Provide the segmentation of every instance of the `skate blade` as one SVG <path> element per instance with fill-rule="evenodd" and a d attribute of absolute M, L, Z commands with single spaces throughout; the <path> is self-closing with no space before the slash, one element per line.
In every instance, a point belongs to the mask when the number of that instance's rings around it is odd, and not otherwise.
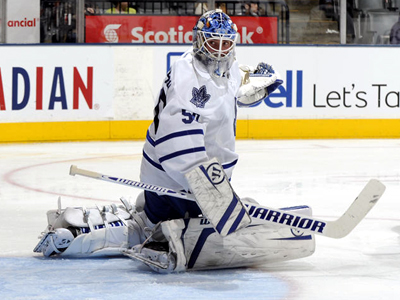
<path fill-rule="evenodd" d="M 161 264 L 163 263 L 153 261 L 149 259 L 138 253 L 136 253 L 130 250 L 125 250 L 121 252 L 123 253 L 123 255 L 127 256 L 133 259 L 141 262 L 151 267 L 151 266 L 162 270 L 167 270 L 169 266 L 168 264 Z"/>

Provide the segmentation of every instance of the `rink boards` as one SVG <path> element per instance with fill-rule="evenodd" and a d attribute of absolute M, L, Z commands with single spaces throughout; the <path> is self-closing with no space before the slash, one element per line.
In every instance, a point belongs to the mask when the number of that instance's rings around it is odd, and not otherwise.
<path fill-rule="evenodd" d="M 86 45 L 42 45 L 26 46 L 4 45 L 0 46 L 0 56 L 7 59 L 0 61 L 0 142 L 83 140 L 109 140 L 144 139 L 148 125 L 151 123 L 154 103 L 167 71 L 176 59 L 187 49 L 188 45 Z M 395 138 L 400 136 L 400 86 L 394 72 L 399 69 L 400 65 L 396 55 L 397 47 L 323 46 L 248 45 L 237 47 L 237 58 L 240 63 L 254 66 L 261 61 L 272 64 L 284 81 L 281 87 L 256 107 L 238 109 L 237 138 L 258 139 L 335 138 Z"/>

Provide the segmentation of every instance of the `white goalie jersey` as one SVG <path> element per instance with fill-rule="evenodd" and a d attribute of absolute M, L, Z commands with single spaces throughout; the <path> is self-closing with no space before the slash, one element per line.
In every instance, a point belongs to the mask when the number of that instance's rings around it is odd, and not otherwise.
<path fill-rule="evenodd" d="M 235 152 L 236 108 L 236 95 L 241 83 L 241 77 L 237 61 L 233 64 L 228 77 L 212 78 L 197 60 L 193 58 L 192 48 L 179 58 L 168 73 L 158 97 L 158 101 L 154 110 L 154 119 L 148 131 L 143 151 L 143 156 L 141 168 L 141 181 L 146 183 L 153 184 L 179 190 L 188 190 L 188 184 L 184 176 L 190 169 L 215 157 L 219 160 L 229 179 L 239 156 Z"/>

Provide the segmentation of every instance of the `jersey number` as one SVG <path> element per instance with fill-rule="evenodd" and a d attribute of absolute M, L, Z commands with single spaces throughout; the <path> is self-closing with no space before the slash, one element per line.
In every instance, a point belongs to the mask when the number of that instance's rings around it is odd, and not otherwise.
<path fill-rule="evenodd" d="M 199 120 L 200 115 L 195 113 L 190 113 L 192 112 L 187 111 L 184 109 L 182 109 L 182 114 L 185 118 L 182 119 L 183 123 L 187 124 L 191 124 L 194 120 L 197 121 Z"/>

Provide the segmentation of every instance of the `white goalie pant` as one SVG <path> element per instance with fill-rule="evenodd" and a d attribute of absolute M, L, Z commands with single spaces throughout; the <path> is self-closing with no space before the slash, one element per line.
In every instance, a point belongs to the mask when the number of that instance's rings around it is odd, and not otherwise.
<path fill-rule="evenodd" d="M 110 256 L 121 255 L 121 251 L 144 241 L 154 225 L 147 218 L 144 212 L 140 209 L 136 209 L 125 201 L 124 206 L 118 207 L 116 205 L 92 208 L 78 207 L 68 207 L 64 209 L 52 210 L 47 212 L 48 225 L 46 229 L 42 234 L 41 239 L 33 252 L 41 252 L 45 256 L 57 255 L 62 256 L 74 256 L 78 257 L 93 256 Z M 138 200 L 142 200 L 143 195 L 138 196 Z"/>
<path fill-rule="evenodd" d="M 252 225 L 224 237 L 217 233 L 207 220 L 203 218 L 169 220 L 161 223 L 162 231 L 169 243 L 169 255 L 154 255 L 154 250 L 147 250 L 145 245 L 139 248 L 134 246 L 133 251 L 144 258 L 140 259 L 154 270 L 161 273 L 172 272 L 179 272 L 193 270 L 203 270 L 257 266 L 265 264 L 302 258 L 312 255 L 315 250 L 315 239 L 313 234 L 301 232 L 290 228 L 272 224 Z M 169 267 L 164 260 L 164 267 L 160 269 L 151 257 L 161 258 L 170 257 Z M 289 209 L 302 214 L 311 214 L 311 209 L 305 206 Z M 146 256 L 146 252 L 151 254 Z"/>

